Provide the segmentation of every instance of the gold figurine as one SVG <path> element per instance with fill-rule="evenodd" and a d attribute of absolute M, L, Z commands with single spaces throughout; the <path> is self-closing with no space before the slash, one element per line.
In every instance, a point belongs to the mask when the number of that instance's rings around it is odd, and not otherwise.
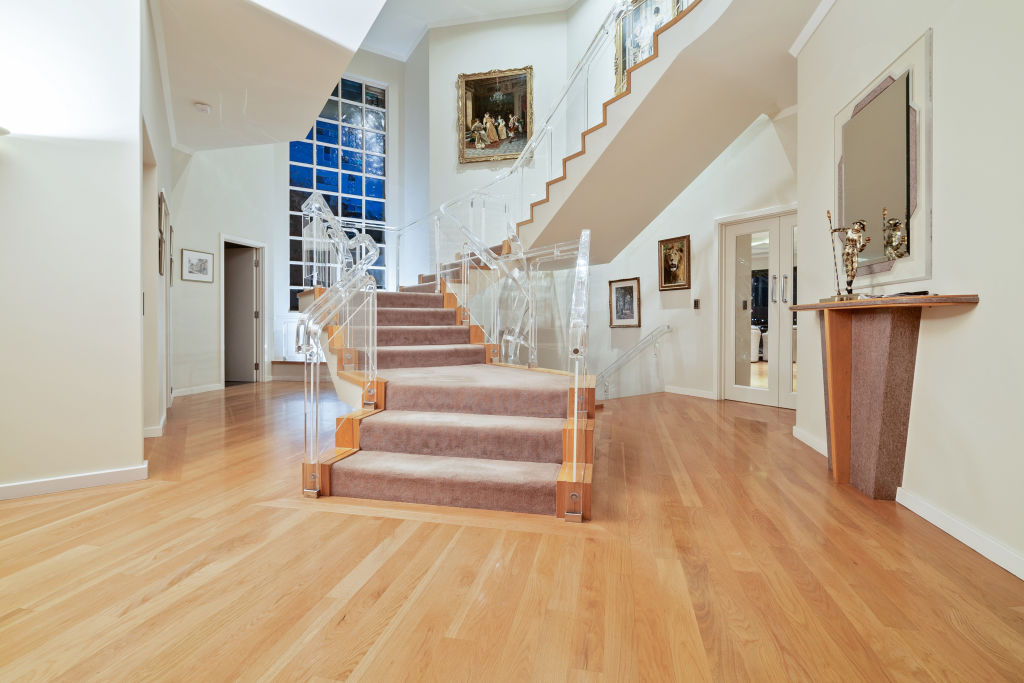
<path fill-rule="evenodd" d="M 884 235 L 885 255 L 890 260 L 895 260 L 907 255 L 905 249 L 908 239 L 905 229 L 905 225 L 903 221 L 897 218 L 887 219 L 887 209 L 883 207 L 882 216 Z"/>
<path fill-rule="evenodd" d="M 843 258 L 846 275 L 846 284 L 847 296 L 852 296 L 852 286 L 857 272 L 859 255 L 870 241 L 870 237 L 865 235 L 866 225 L 865 220 L 856 220 L 847 228 L 830 228 L 830 235 L 843 234 Z"/>

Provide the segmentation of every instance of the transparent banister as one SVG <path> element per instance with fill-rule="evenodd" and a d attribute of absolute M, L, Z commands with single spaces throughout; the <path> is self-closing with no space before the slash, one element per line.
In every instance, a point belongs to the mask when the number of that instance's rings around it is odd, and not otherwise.
<path fill-rule="evenodd" d="M 596 375 L 596 386 L 599 398 L 611 398 L 611 383 L 616 374 L 631 362 L 649 350 L 652 351 L 654 359 L 657 360 L 659 353 L 659 342 L 661 337 L 671 331 L 671 325 L 665 324 L 656 328 L 631 347 L 622 353 Z"/>

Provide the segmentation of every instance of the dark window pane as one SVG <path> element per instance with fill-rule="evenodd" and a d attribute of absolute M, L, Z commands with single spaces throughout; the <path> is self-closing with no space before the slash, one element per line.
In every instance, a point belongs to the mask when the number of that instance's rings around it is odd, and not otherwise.
<path fill-rule="evenodd" d="M 327 100 L 320 113 L 320 118 L 330 119 L 335 121 L 339 119 L 338 104 L 337 100 Z"/>
<path fill-rule="evenodd" d="M 371 269 L 367 272 L 376 280 L 378 288 L 383 288 L 385 285 L 385 274 L 384 270 L 378 269 Z"/>
<path fill-rule="evenodd" d="M 317 145 L 317 165 L 327 167 L 334 169 L 338 169 L 339 157 L 338 148 L 329 147 L 322 145 Z"/>
<path fill-rule="evenodd" d="M 367 197 L 371 197 L 381 199 L 385 199 L 384 181 L 383 179 L 373 178 L 367 178 L 365 184 L 365 193 Z"/>
<path fill-rule="evenodd" d="M 338 85 L 335 85 L 331 94 L 334 98 L 339 96 L 339 92 Z"/>
<path fill-rule="evenodd" d="M 358 199 L 349 197 L 342 197 L 342 217 L 347 218 L 354 218 L 361 219 L 363 215 L 362 207 L 363 203 L 362 199 Z"/>
<path fill-rule="evenodd" d="M 307 134 L 306 138 L 305 139 L 309 140 L 313 140 L 314 138 L 314 130 L 312 127 Z"/>
<path fill-rule="evenodd" d="M 338 124 L 321 121 L 317 121 L 315 125 L 316 131 L 316 138 L 319 142 L 331 144 L 338 144 Z"/>
<path fill-rule="evenodd" d="M 295 237 L 302 237 L 302 218 L 301 214 L 290 214 L 289 219 L 289 235 Z"/>
<path fill-rule="evenodd" d="M 289 261 L 302 261 L 302 243 L 301 239 L 289 239 Z"/>
<path fill-rule="evenodd" d="M 342 127 L 342 147 L 352 147 L 350 148 L 362 149 L 363 145 L 363 132 L 360 130 L 348 127 Z"/>
<path fill-rule="evenodd" d="M 345 194 L 362 195 L 362 176 L 358 175 L 345 173 L 346 174 L 342 174 L 342 192 Z"/>
<path fill-rule="evenodd" d="M 338 196 L 333 194 L 323 194 L 324 198 L 333 214 L 336 215 L 338 214 Z"/>
<path fill-rule="evenodd" d="M 382 230 L 367 228 L 364 232 L 373 239 L 376 243 L 384 245 L 385 240 L 385 232 Z"/>
<path fill-rule="evenodd" d="M 365 137 L 365 148 L 367 152 L 374 152 L 380 154 L 385 154 L 385 135 L 381 133 L 366 132 Z"/>
<path fill-rule="evenodd" d="M 384 108 L 385 106 L 385 92 L 383 89 L 368 85 L 366 87 L 366 96 L 365 100 L 366 104 L 377 107 Z"/>
<path fill-rule="evenodd" d="M 358 102 L 362 102 L 362 84 L 358 82 L 342 79 L 341 84 L 341 94 L 342 98 Z"/>
<path fill-rule="evenodd" d="M 289 280 L 291 286 L 303 286 L 303 269 L 302 265 L 293 265 L 295 264 L 289 266 L 290 276 Z"/>
<path fill-rule="evenodd" d="M 312 189 L 313 185 L 313 169 L 310 167 L 291 164 L 289 171 L 289 182 L 291 186 Z"/>
<path fill-rule="evenodd" d="M 366 220 L 380 221 L 384 221 L 385 219 L 384 203 L 382 202 L 368 200 L 365 202 L 366 208 L 365 210 L 366 214 L 365 216 Z"/>
<path fill-rule="evenodd" d="M 290 162 L 312 164 L 313 162 L 313 145 L 302 141 L 294 141 L 290 143 Z"/>
<path fill-rule="evenodd" d="M 338 192 L 338 172 L 330 170 L 318 168 L 316 172 L 316 181 L 317 189 L 323 191 Z"/>
<path fill-rule="evenodd" d="M 289 292 L 289 311 L 298 311 L 299 307 L 298 304 L 298 294 L 299 290 L 295 289 L 291 289 Z"/>
<path fill-rule="evenodd" d="M 363 168 L 363 153 L 349 150 L 341 150 L 341 166 L 342 170 L 351 171 L 362 172 Z"/>
<path fill-rule="evenodd" d="M 379 267 L 385 267 L 385 250 L 382 244 L 379 252 L 378 257 L 372 265 Z"/>
<path fill-rule="evenodd" d="M 290 190 L 289 195 L 289 210 L 301 213 L 303 204 L 309 196 L 309 192 L 297 190 Z"/>
<path fill-rule="evenodd" d="M 365 165 L 366 173 L 373 175 L 384 176 L 385 172 L 384 157 L 370 154 L 366 155 Z"/>
<path fill-rule="evenodd" d="M 363 108 L 358 105 L 347 103 L 342 103 L 342 123 L 355 126 L 363 126 Z"/>
<path fill-rule="evenodd" d="M 371 109 L 365 109 L 365 125 L 366 127 L 382 131 L 385 131 L 385 115 L 383 111 Z"/>

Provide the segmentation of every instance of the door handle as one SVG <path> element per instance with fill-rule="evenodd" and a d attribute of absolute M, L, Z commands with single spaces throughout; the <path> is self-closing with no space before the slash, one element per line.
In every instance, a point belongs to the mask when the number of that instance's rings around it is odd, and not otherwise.
<path fill-rule="evenodd" d="M 788 274 L 783 274 L 782 278 L 782 282 L 781 297 L 783 303 L 788 303 L 787 294 L 787 290 Z"/>
<path fill-rule="evenodd" d="M 772 303 L 777 303 L 778 301 L 776 297 L 775 288 L 777 280 L 778 275 L 771 275 L 770 288 L 769 296 Z"/>

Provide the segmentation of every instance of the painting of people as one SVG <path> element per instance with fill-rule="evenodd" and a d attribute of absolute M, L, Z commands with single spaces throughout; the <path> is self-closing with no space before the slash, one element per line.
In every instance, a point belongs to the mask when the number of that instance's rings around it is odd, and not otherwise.
<path fill-rule="evenodd" d="M 516 159 L 523 150 L 532 132 L 533 119 L 532 104 L 532 65 L 521 68 L 458 75 L 458 105 L 459 163 Z"/>

